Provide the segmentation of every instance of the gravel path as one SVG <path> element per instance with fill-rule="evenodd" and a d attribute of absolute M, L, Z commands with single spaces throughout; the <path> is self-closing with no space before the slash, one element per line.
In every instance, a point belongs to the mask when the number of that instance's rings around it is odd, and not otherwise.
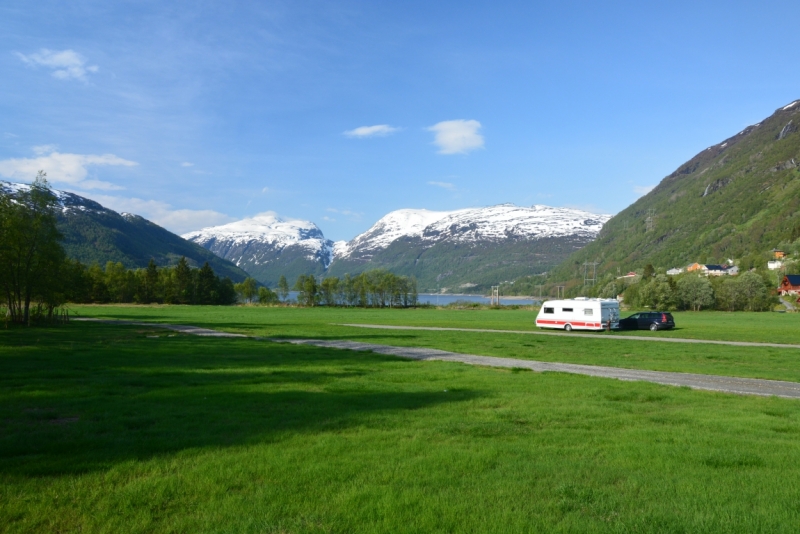
<path fill-rule="evenodd" d="M 509 368 L 524 368 L 539 372 L 552 371 L 631 381 L 644 381 L 673 386 L 686 386 L 694 389 L 715 391 L 745 395 L 775 396 L 789 398 L 800 398 L 800 383 L 758 379 L 740 378 L 710 375 L 626 369 L 621 368 L 545 362 L 454 353 L 435 349 L 423 348 L 401 347 L 346 341 L 300 340 L 273 339 L 272 341 L 360 351 L 371 351 L 382 354 L 418 360 L 435 360 L 464 363 L 474 365 Z"/>
<path fill-rule="evenodd" d="M 784 344 L 780 343 L 725 341 L 682 338 L 653 337 L 604 334 L 554 332 L 486 329 L 479 329 L 444 327 L 428 327 L 392 325 L 358 324 L 336 324 L 340 326 L 375 329 L 400 330 L 443 331 L 478 332 L 485 333 L 508 334 L 542 335 L 549 336 L 564 336 L 584 338 L 592 338 L 610 340 L 626 340 L 660 342 L 683 343 L 709 344 L 750 347 L 767 347 L 800 349 L 800 344 Z"/>
<path fill-rule="evenodd" d="M 711 375 L 640 370 L 573 364 L 541 362 L 537 361 L 454 353 L 437 349 L 391 346 L 349 341 L 333 341 L 298 339 L 269 339 L 274 342 L 310 345 L 320 347 L 372 352 L 416 360 L 437 360 L 484 366 L 510 368 L 524 368 L 539 372 L 561 372 L 632 381 L 644 381 L 673 386 L 685 386 L 696 389 L 747 395 L 774 396 L 789 398 L 800 398 L 800 383 L 760 379 L 740 378 Z M 224 332 L 192 326 L 161 323 L 151 323 L 110 319 L 76 318 L 75 321 L 87 321 L 112 324 L 161 328 L 178 332 L 200 336 L 230 338 L 247 338 L 251 336 L 240 334 Z M 405 327 L 379 327 L 381 328 L 494 332 L 510 332 L 504 331 L 448 328 Z M 521 331 L 516 333 L 559 335 L 551 333 Z M 637 339 L 667 341 L 665 338 L 641 338 Z M 347 325 L 373 328 L 377 325 Z M 775 346 L 775 344 L 757 344 L 751 343 L 747 345 L 760 345 Z M 631 339 L 627 337 L 617 337 L 613 339 Z M 723 342 L 730 344 L 742 344 L 734 342 Z M 696 340 L 683 340 L 687 342 L 696 342 Z M 797 347 L 793 345 L 777 345 L 782 346 Z M 260 340 L 266 338 L 253 337 Z M 596 335 L 592 337 L 607 337 Z"/>
<path fill-rule="evenodd" d="M 210 337 L 237 338 L 246 338 L 246 335 L 233 333 L 224 332 L 187 325 L 181 325 L 161 323 L 150 323 L 120 320 L 106 319 L 84 318 L 74 318 L 70 320 L 77 321 L 98 322 L 100 323 L 122 325 L 140 326 L 160 328 L 188 334 Z"/>

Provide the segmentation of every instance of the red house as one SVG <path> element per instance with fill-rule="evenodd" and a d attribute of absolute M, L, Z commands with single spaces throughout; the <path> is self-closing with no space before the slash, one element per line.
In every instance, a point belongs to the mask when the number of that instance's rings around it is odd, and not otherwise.
<path fill-rule="evenodd" d="M 779 293 L 784 296 L 787 295 L 800 295 L 800 275 L 785 275 L 778 290 Z"/>

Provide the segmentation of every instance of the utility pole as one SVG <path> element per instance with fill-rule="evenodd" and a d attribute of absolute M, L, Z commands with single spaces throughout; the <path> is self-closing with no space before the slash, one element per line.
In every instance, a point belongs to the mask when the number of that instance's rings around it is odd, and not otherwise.
<path fill-rule="evenodd" d="M 561 285 L 562 286 L 557 286 L 557 298 L 559 299 L 563 298 L 565 290 L 565 286 Z"/>
<path fill-rule="evenodd" d="M 654 221 L 655 213 L 655 209 L 651 208 L 647 212 L 647 217 L 645 221 L 646 223 L 646 232 L 650 232 L 654 229 L 655 225 Z"/>
<path fill-rule="evenodd" d="M 596 282 L 596 266 L 600 263 L 595 261 L 596 262 L 584 262 L 584 286 L 588 283 L 593 286 Z M 592 266 L 592 273 L 590 277 L 588 271 L 588 266 Z"/>

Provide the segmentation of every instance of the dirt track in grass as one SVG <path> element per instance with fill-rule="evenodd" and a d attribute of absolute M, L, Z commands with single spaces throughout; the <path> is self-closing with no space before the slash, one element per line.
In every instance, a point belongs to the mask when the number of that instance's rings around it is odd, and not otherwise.
<path fill-rule="evenodd" d="M 355 324 L 338 324 L 342 326 L 361 328 L 399 330 L 446 331 L 478 332 L 485 333 L 563 336 L 580 336 L 586 338 L 644 341 L 660 342 L 683 343 L 710 344 L 749 347 L 764 347 L 800 349 L 800 345 L 780 343 L 729 341 L 683 338 L 660 338 L 631 335 L 621 336 L 610 336 L 606 334 L 598 334 L 571 332 L 554 332 L 511 330 L 483 329 L 444 327 L 430 327 L 395 325 Z"/>
<path fill-rule="evenodd" d="M 332 341 L 301 339 L 276 339 L 271 341 L 310 345 L 320 347 L 371 352 L 418 360 L 434 360 L 456 362 L 472 365 L 532 370 L 538 372 L 560 372 L 630 381 L 643 381 L 672 386 L 683 386 L 695 389 L 745 395 L 775 396 L 800 399 L 800 383 L 772 380 L 741 378 L 711 375 L 640 370 L 588 365 L 557 363 L 455 353 L 431 348 L 399 347 L 350 341 Z M 196 335 L 214 337 L 242 337 L 246 336 L 186 325 L 109 320 L 82 319 L 105 323 L 155 327 Z M 487 330 L 422 327 L 393 327 L 383 326 L 379 328 L 428 330 L 491 331 Z M 746 346 L 755 345 L 773 346 L 778 344 L 767 344 L 736 342 L 713 342 Z M 373 325 L 346 325 L 377 328 Z M 709 342 L 696 340 L 679 340 L 687 342 Z M 552 333 L 539 333 L 550 335 L 569 335 Z M 664 340 L 657 338 L 642 338 L 649 340 Z M 626 336 L 618 339 L 632 339 Z"/>

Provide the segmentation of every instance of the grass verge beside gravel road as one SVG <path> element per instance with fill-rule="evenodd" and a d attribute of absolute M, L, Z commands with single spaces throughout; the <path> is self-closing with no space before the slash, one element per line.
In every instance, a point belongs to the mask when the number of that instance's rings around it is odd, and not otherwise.
<path fill-rule="evenodd" d="M 0 330 L 0 532 L 106 531 L 111 532 L 539 532 L 793 532 L 800 519 L 800 403 L 792 400 L 738 396 L 571 375 L 484 368 L 441 362 L 416 362 L 379 355 L 240 339 L 199 338 L 150 328 L 76 323 L 57 328 Z M 331 331 L 325 316 L 221 308 L 204 310 L 208 327 L 251 329 L 256 333 L 317 336 Z M 559 349 L 591 350 L 586 340 L 543 337 L 531 350 L 553 354 Z M 178 307 L 147 312 L 166 322 L 196 324 Z M 495 339 L 431 337 L 420 340 L 492 347 Z"/>

